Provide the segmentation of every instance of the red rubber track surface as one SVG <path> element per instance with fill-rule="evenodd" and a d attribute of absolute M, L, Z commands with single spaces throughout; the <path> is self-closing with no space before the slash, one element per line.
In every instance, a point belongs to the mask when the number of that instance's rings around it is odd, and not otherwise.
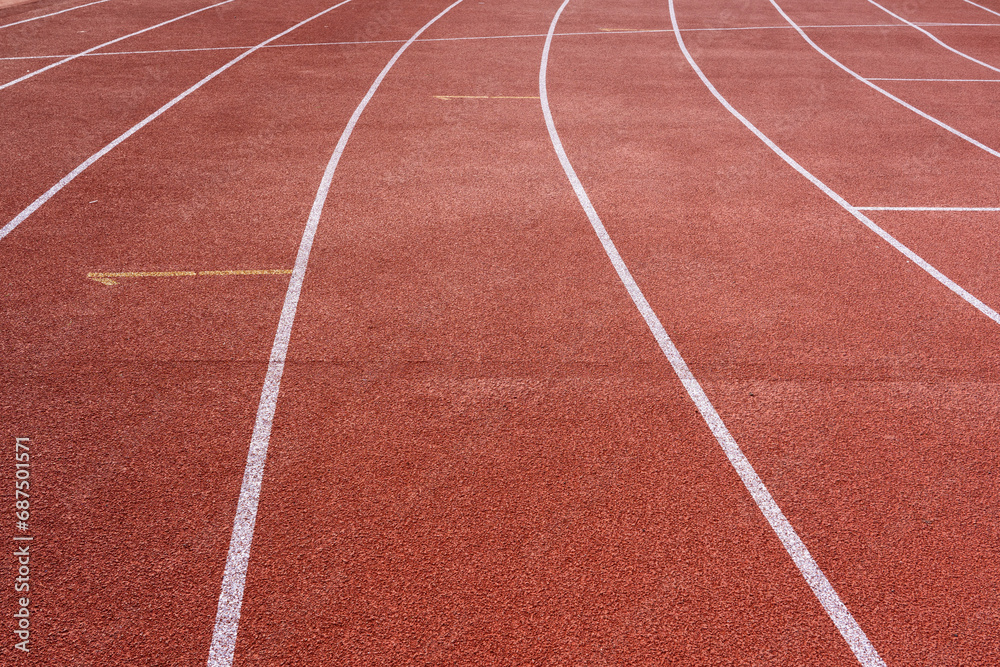
<path fill-rule="evenodd" d="M 537 99 L 541 45 L 559 0 L 466 0 L 429 29 L 397 62 L 362 115 L 335 174 L 306 275 L 274 421 L 233 664 L 850 665 L 858 663 L 752 500 L 657 346 L 600 246 L 555 156 Z M 443 0 L 354 0 L 257 53 L 221 75 L 105 156 L 1 241 L 0 493 L 1 567 L 0 663 L 15 665 L 198 665 L 206 660 L 251 431 L 287 281 L 286 275 L 123 278 L 114 287 L 86 278 L 92 272 L 289 269 L 327 160 L 351 113 L 399 44 L 449 4 Z M 548 66 L 548 95 L 565 150 L 637 282 L 741 447 L 873 645 L 889 665 L 996 665 L 1000 660 L 999 328 L 865 228 L 774 154 L 713 98 L 677 49 L 666 2 L 572 0 L 560 19 Z M 864 86 L 814 51 L 766 0 L 675 0 L 680 28 L 763 28 L 684 32 L 692 56 L 729 102 L 807 169 L 856 206 L 1000 207 L 997 159 Z M 87 157 L 214 69 L 251 47 L 335 3 L 237 0 L 108 49 L 169 52 L 83 57 L 0 92 L 0 225 Z M 805 29 L 830 54 L 866 77 L 999 79 L 861 0 L 778 0 L 801 26 L 891 26 Z M 1000 309 L 999 212 L 869 211 L 873 220 L 991 307 Z M 0 57 L 71 54 L 212 3 L 112 1 L 0 31 Z M 995 119 L 1000 83 L 879 81 L 880 86 L 991 147 L 1000 148 Z M 14 650 L 13 440 L 31 440 L 31 653 Z M 1000 19 L 965 2 L 882 2 L 910 21 L 999 24 L 924 27 L 955 48 L 1000 67 Z M 0 25 L 72 5 L 45 1 L 0 10 Z M 0 83 L 49 60 L 0 60 Z"/>

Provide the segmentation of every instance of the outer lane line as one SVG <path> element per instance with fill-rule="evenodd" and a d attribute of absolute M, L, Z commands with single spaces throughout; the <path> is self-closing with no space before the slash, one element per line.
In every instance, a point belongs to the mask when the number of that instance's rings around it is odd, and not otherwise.
<path fill-rule="evenodd" d="M 282 32 L 247 50 L 221 67 L 217 69 L 175 97 L 91 156 L 36 199 L 0 229 L 0 241 L 9 234 L 31 215 L 94 163 L 130 137 L 217 76 L 258 50 L 304 25 L 351 1 L 343 0 L 342 1 L 296 24 Z"/>
<path fill-rule="evenodd" d="M 150 31 L 216 7 L 232 2 L 234 0 L 222 0 L 221 2 L 196 10 L 174 18 L 98 45 L 79 53 L 68 56 L 56 62 L 0 85 L 0 91 L 42 73 L 103 48 L 130 38 Z"/>
<path fill-rule="evenodd" d="M 873 0 L 868 0 L 868 2 L 894 18 L 917 30 L 934 41 L 936 43 L 951 52 L 959 56 L 993 71 L 1000 73 L 1000 69 L 994 66 L 977 59 L 951 46 L 944 42 L 928 31 L 898 15 Z"/>
<path fill-rule="evenodd" d="M 968 4 L 972 5 L 987 12 L 995 15 L 1000 17 L 1000 12 L 990 9 L 984 6 L 971 1 L 972 0 L 963 0 Z"/>
<path fill-rule="evenodd" d="M 231 667 L 237 637 L 246 576 L 271 430 L 296 311 L 314 238 L 336 168 L 359 118 L 393 65 L 421 34 L 464 0 L 456 0 L 422 27 L 398 49 L 379 74 L 351 116 L 326 167 L 304 230 L 287 290 L 269 361 L 247 457 L 219 599 L 217 613 L 207 665 L 211 667 Z"/>
<path fill-rule="evenodd" d="M 1000 157 L 1000 152 L 978 141 L 970 136 L 917 108 L 870 81 L 845 65 L 823 49 L 810 38 L 799 25 L 794 22 L 775 0 L 768 0 L 789 24 L 812 48 L 839 68 L 861 82 L 904 107 L 958 137 L 996 157 Z"/>
<path fill-rule="evenodd" d="M 560 162 L 593 228 L 618 275 L 654 337 L 746 488 L 828 615 L 849 645 L 859 662 L 866 667 L 884 667 L 883 661 L 838 595 L 740 448 L 664 328 L 658 317 L 644 296 L 601 221 L 566 154 L 554 124 L 547 96 L 546 73 L 552 38 L 558 19 L 570 0 L 565 0 L 554 17 L 544 46 L 539 76 L 539 85 L 542 109 L 549 135 Z M 697 69 L 685 47 L 674 16 L 673 0 L 669 5 L 677 40 L 692 66 Z"/>
<path fill-rule="evenodd" d="M 109 1 L 107 0 L 96 0 L 95 2 L 91 2 L 55 12 L 3 25 L 0 25 L 0 29 L 7 28 L 60 14 Z"/>
<path fill-rule="evenodd" d="M 679 30 L 674 33 L 687 61 L 710 92 L 728 111 L 784 161 L 865 226 L 884 240 L 946 287 L 995 323 L 1000 324 L 1000 314 L 963 288 L 875 223 L 863 213 L 861 208 L 852 205 L 786 153 L 749 120 L 733 107 L 728 101 L 715 87 L 702 71 L 688 51 Z M 671 13 L 673 19 L 673 0 L 669 0 Z"/>
<path fill-rule="evenodd" d="M 205 51 L 234 50 L 249 48 L 245 46 L 223 46 L 180 49 L 164 49 L 156 50 L 99 52 L 86 54 L 87 57 L 104 56 L 155 54 L 162 53 L 181 53 Z M 397 43 L 402 43 L 406 40 L 369 40 L 313 43 L 271 44 L 264 48 L 284 48 Z M 545 38 L 546 34 L 520 34 L 510 35 L 434 38 L 416 40 L 420 42 L 456 41 L 528 38 Z M 669 29 L 606 29 L 600 31 L 584 32 L 555 33 L 556 36 L 584 36 L 593 35 L 673 32 Z M 770 30 L 791 30 L 790 26 L 774 26 L 725 27 L 713 28 L 685 28 L 682 32 L 716 32 Z M 811 29 L 893 28 L 903 28 L 908 26 L 896 24 L 870 24 L 866 25 L 845 24 L 841 25 L 808 25 L 803 27 Z M 64 58 L 66 55 L 42 55 L 38 56 L 16 56 L 0 57 L 0 61 L 13 60 L 28 60 Z M 944 25 L 991 25 L 1000 26 L 1000 24 L 940 24 Z"/>

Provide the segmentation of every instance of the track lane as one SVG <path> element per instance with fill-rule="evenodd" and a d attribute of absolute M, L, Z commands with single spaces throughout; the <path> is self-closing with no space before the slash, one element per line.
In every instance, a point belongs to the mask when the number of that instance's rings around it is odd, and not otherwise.
<path fill-rule="evenodd" d="M 942 291 L 787 168 L 712 99 L 690 71 L 677 77 L 684 60 L 663 59 L 663 48 L 644 47 L 638 34 L 615 54 L 567 41 L 553 72 L 562 72 L 564 91 L 554 96 L 553 114 L 566 120 L 560 131 L 584 182 L 594 183 L 593 200 L 609 212 L 603 217 L 638 280 L 696 374 L 765 482 L 888 664 L 992 664 L 997 655 L 995 608 L 997 571 L 988 555 L 997 549 L 994 505 L 1000 490 L 991 474 L 1000 454 L 992 443 L 998 412 L 996 326 L 943 296 Z M 759 85 L 762 76 L 743 73 L 744 81 Z"/>
<path fill-rule="evenodd" d="M 14 211 L 23 206 L 0 230 L 0 241 L 12 233 L 36 211 L 44 206 L 67 186 L 103 157 L 113 151 L 120 145 L 168 112 L 187 98 L 199 92 L 201 88 L 263 48 L 301 27 L 324 16 L 342 6 L 347 4 L 352 0 L 343 0 L 333 5 L 329 5 L 312 15 L 298 21 L 293 25 L 240 53 L 206 75 L 127 129 L 77 165 L 37 197 L 15 205 Z"/>
<path fill-rule="evenodd" d="M 708 90 L 732 115 L 787 164 L 840 206 L 859 222 L 924 271 L 946 288 L 973 307 L 996 324 L 1000 325 L 1000 314 L 995 310 L 948 277 L 907 246 L 881 228 L 858 208 L 847 201 L 839 194 L 831 189 L 776 144 L 734 107 L 728 101 L 705 75 L 703 71 L 693 58 L 684 41 L 672 8 L 671 16 L 676 39 L 688 63 Z"/>
<path fill-rule="evenodd" d="M 945 42 L 928 30 L 919 26 L 912 21 L 892 11 L 883 5 L 877 3 L 872 0 L 867 1 L 896 19 L 908 25 L 922 34 L 944 49 L 977 65 L 996 73 L 1000 73 L 1000 68 L 978 59 L 963 51 Z"/>
<path fill-rule="evenodd" d="M 1000 12 L 973 3 L 965 2 L 973 7 L 969 15 L 962 14 L 964 21 L 971 21 L 977 16 L 988 16 L 980 12 L 987 11 L 995 16 L 983 21 L 984 25 L 953 26 L 945 24 L 941 25 L 929 25 L 921 29 L 931 32 L 931 37 L 949 49 L 954 49 L 968 58 L 978 61 L 987 68 L 995 71 L 1000 65 L 1000 48 L 997 37 L 1000 26 Z M 896 7 L 895 3 L 886 3 L 889 8 L 894 8 L 904 11 L 915 12 L 909 19 L 914 22 L 918 22 L 913 16 L 918 16 L 920 20 L 924 19 L 928 11 L 932 13 L 939 8 L 933 5 L 920 4 L 916 6 Z"/>
<path fill-rule="evenodd" d="M 951 134 L 888 99 L 834 67 L 794 34 L 728 33 L 706 39 L 703 33 L 692 33 L 685 38 L 697 62 L 727 99 L 775 142 L 829 186 L 855 205 L 918 205 L 931 200 L 945 206 L 991 206 L 995 182 L 993 167 L 998 158 Z M 965 98 L 973 107 L 952 105 L 941 117 L 988 142 L 1000 139 L 995 128 L 977 114 L 992 97 L 977 100 Z M 929 96 L 936 90 L 927 83 L 879 82 L 903 90 L 920 90 Z M 744 84 L 749 77 L 755 81 L 754 87 Z M 773 105 L 773 99 L 783 99 L 783 105 Z M 950 176 L 947 181 L 937 177 L 944 172 Z"/>
<path fill-rule="evenodd" d="M 207 652 L 232 516 L 260 385 L 286 279 L 281 276 L 231 276 L 124 281 L 114 288 L 87 279 L 88 271 L 253 269 L 289 266 L 330 143 L 395 46 L 375 46 L 302 51 L 270 50 L 220 80 L 212 95 L 198 96 L 86 173 L 0 249 L 8 293 L 5 301 L 3 416 L 4 427 L 31 430 L 38 450 L 38 570 L 36 659 L 52 664 L 202 664 Z M 411 33 L 422 9 L 416 7 L 394 27 L 400 34 Z M 363 31 L 371 15 L 357 14 L 353 27 Z"/>
<path fill-rule="evenodd" d="M 1000 23 L 997 16 L 992 16 L 980 6 L 964 0 L 949 0 L 945 2 L 934 2 L 930 0 L 877 0 L 879 4 L 902 18 L 917 23 L 928 24 L 925 28 L 935 32 L 937 28 L 930 24 L 963 23 Z"/>
<path fill-rule="evenodd" d="M 829 114 L 834 118 L 857 117 L 859 109 L 843 110 L 836 107 L 840 90 L 827 91 L 825 85 L 807 81 L 803 86 L 804 92 L 830 104 L 830 108 L 819 111 L 803 106 L 792 121 L 787 110 L 779 110 L 786 120 L 785 127 L 764 115 L 766 125 L 779 136 L 779 145 L 790 150 L 799 159 L 803 153 L 810 158 L 817 158 L 814 164 L 826 162 L 822 167 L 833 178 L 844 182 L 843 175 L 856 178 L 858 166 L 869 160 L 876 150 L 883 150 L 878 159 L 872 162 L 871 175 L 877 177 L 878 170 L 893 166 L 891 161 L 883 158 L 887 153 L 907 149 L 911 151 L 909 158 L 898 163 L 902 175 L 922 179 L 933 174 L 947 173 L 950 179 L 943 181 L 948 193 L 936 202 L 939 206 L 991 206 L 996 195 L 998 185 L 992 177 L 993 170 L 985 171 L 986 178 L 975 182 L 966 181 L 967 165 L 955 164 L 962 156 L 941 150 L 940 145 L 918 141 L 911 136 L 907 142 L 905 135 L 897 134 L 895 144 L 887 148 L 870 140 L 857 143 L 854 128 L 866 124 L 860 120 L 849 124 L 850 131 L 836 133 L 832 123 L 796 122 L 809 114 Z M 942 270 L 949 278 L 955 275 L 970 276 L 969 272 L 961 259 L 961 243 L 977 243 L 973 229 L 964 229 L 948 245 L 958 251 L 954 259 L 941 251 L 942 244 L 905 244 L 919 256 L 926 251 L 934 254 L 935 260 L 930 263 L 935 269 Z M 954 115 L 957 109 L 969 117 L 969 109 L 981 105 L 985 109 L 998 92 L 985 87 L 995 84 L 981 83 L 977 84 L 962 84 L 962 88 L 969 94 L 961 97 L 937 98 L 941 116 Z M 738 97 L 743 93 L 738 86 L 728 89 L 736 92 L 737 98 L 757 105 L 758 109 L 739 107 L 752 116 L 759 114 L 759 109 L 767 106 L 765 100 L 779 95 L 786 103 L 796 98 L 787 93 L 788 82 L 781 79 L 770 89 L 758 85 L 753 92 L 753 101 Z M 913 192 L 899 192 L 897 204 L 918 206 L 939 196 L 938 192 L 915 186 Z M 972 293 L 989 304 L 998 305 L 1000 295 L 990 282 L 978 278 Z M 898 217 L 893 228 L 907 238 L 927 238 L 918 225 L 921 218 L 910 218 L 912 224 L 908 227 L 900 226 Z M 728 68 L 713 70 L 725 91 L 733 71 Z M 886 82 L 885 85 L 909 89 L 916 86 L 924 86 L 927 91 L 927 83 Z M 818 150 L 807 146 L 821 132 L 827 138 Z M 747 65 L 750 61 L 745 60 L 739 74 L 746 77 L 758 78 Z M 952 179 L 962 180 L 964 185 L 971 185 L 979 191 L 954 187 Z M 855 156 L 845 156 L 844 147 L 857 147 Z M 975 272 L 978 276 L 988 275 L 989 267 L 985 266 Z M 705 62 L 711 62 L 710 53 L 702 43 Z M 893 179 L 898 184 L 907 182 L 896 172 Z M 779 67 L 777 59 L 771 59 L 771 67 Z M 698 35 L 691 35 L 691 42 L 697 43 Z M 839 166 L 839 173 L 834 174 L 830 169 Z M 988 316 L 992 316 L 988 309 L 979 308 Z M 851 185 L 846 183 L 841 186 L 851 191 Z M 969 290 L 970 286 L 957 281 L 962 287 Z M 838 142 L 844 145 L 838 148 L 831 142 Z M 919 186 L 921 181 L 914 179 L 913 185 Z M 973 96 L 976 91 L 983 92 L 981 96 Z M 848 194 L 848 199 L 853 199 L 854 194 Z M 963 290 L 952 286 L 958 293 Z M 976 307 L 975 299 L 970 299 Z M 870 221 L 870 217 L 861 221 Z"/>
<path fill-rule="evenodd" d="M 524 157 L 546 148 L 543 134 L 525 139 L 531 113 L 417 104 L 429 82 L 444 80 L 503 96 L 533 60 L 528 44 L 484 51 L 474 42 L 449 47 L 415 65 L 368 141 L 336 237 L 322 248 L 325 266 L 294 392 L 300 397 L 289 422 L 267 529 L 271 549 L 258 576 L 257 630 L 244 652 L 247 662 L 354 656 L 401 661 L 627 661 L 731 664 L 738 661 L 851 664 L 793 570 L 760 579 L 785 558 L 725 467 L 704 465 L 718 450 L 687 411 L 641 325 L 617 292 L 613 274 L 591 291 L 604 259 L 579 233 L 574 204 L 541 156 L 526 176 Z M 6 380 L 5 421 L 43 434 L 43 475 L 42 510 L 60 517 L 44 527 L 61 540 L 41 544 L 45 567 L 62 579 L 42 579 L 42 604 L 68 589 L 80 595 L 44 634 L 63 661 L 81 660 L 68 647 L 90 645 L 96 662 L 202 661 L 192 642 L 205 640 L 206 563 L 222 561 L 227 483 L 235 489 L 259 380 L 245 381 L 262 367 L 281 297 L 277 283 L 131 283 L 117 293 L 84 278 L 87 270 L 150 269 L 150 257 L 175 269 L 285 265 L 323 160 L 321 147 L 350 111 L 346 89 L 361 91 L 379 62 L 346 76 L 368 46 L 277 55 L 241 70 L 126 155 L 84 176 L 40 228 L 8 248 L 5 283 L 14 286 L 6 345 L 19 365 Z M 996 461 L 989 425 L 996 422 L 995 365 L 972 362 L 990 338 L 942 301 L 915 315 L 879 302 L 882 289 L 906 291 L 911 281 L 872 266 L 894 266 L 861 238 L 817 218 L 818 200 L 778 184 L 779 202 L 758 199 L 731 164 L 769 164 L 737 150 L 716 153 L 715 179 L 706 184 L 704 144 L 669 165 L 642 142 L 664 145 L 662 106 L 616 117 L 636 88 L 620 76 L 631 64 L 619 41 L 595 50 L 603 65 L 579 66 L 595 57 L 593 41 L 563 71 L 602 93 L 564 97 L 567 114 L 591 115 L 575 140 L 594 142 L 590 169 L 609 208 L 632 226 L 631 249 L 649 280 L 678 290 L 657 305 L 690 340 L 711 348 L 700 362 L 717 374 L 705 387 L 767 460 L 761 474 L 772 476 L 816 541 L 836 545 L 819 558 L 834 565 L 899 662 L 993 661 L 995 567 L 981 555 L 991 553 Z M 796 201 L 782 226 L 758 226 L 759 237 L 705 224 L 704 213 L 720 194 L 726 205 L 752 217 Z M 678 202 L 642 191 L 661 187 L 690 196 L 686 246 L 651 211 L 676 210 Z M 494 5 L 490 18 L 447 26 L 469 35 L 503 17 L 529 32 L 536 16 Z M 776 259 L 775 238 L 794 240 L 804 225 L 811 241 L 837 230 L 838 243 L 794 246 L 795 259 Z M 831 265 L 822 250 L 856 254 L 850 269 L 882 280 L 878 291 Z M 877 497 L 877 531 L 861 493 L 831 488 L 830 479 Z M 684 109 L 685 131 L 702 131 L 708 109 Z M 958 363 L 926 351 L 928 341 L 962 349 Z M 630 19 L 627 6 L 606 13 L 590 5 L 587 19 Z M 799 263 L 824 267 L 804 280 L 781 275 Z M 338 442 L 363 442 L 364 462 L 354 450 L 329 452 L 332 432 Z M 821 324 L 804 324 L 788 314 L 789 293 L 795 315 L 823 311 Z M 682 69 L 660 49 L 648 56 L 676 76 Z M 907 323 L 922 330 L 897 347 L 889 342 Z M 669 282 L 680 264 L 700 289 Z M 608 116 L 642 125 L 607 133 Z M 291 645 L 274 647 L 274 627 L 288 628 Z M 798 449 L 802 433 L 833 444 Z M 219 108 L 220 99 L 247 99 L 245 109 Z M 123 486 L 157 500 L 114 497 Z M 675 88 L 678 100 L 699 97 L 693 85 Z M 446 127 L 428 142 L 427 117 Z M 896 628 L 870 610 L 885 604 Z M 697 178 L 688 190 L 675 182 L 681 172 Z M 436 242 L 448 259 L 419 253 Z M 734 284 L 718 279 L 726 256 Z M 328 94 L 319 101 L 301 92 L 314 86 Z M 657 80 L 641 103 L 664 94 Z M 192 503 L 187 487 L 210 489 Z M 734 361 L 759 374 L 733 374 Z M 39 301 L 54 307 L 36 322 Z M 831 526 L 826 508 L 848 521 Z M 281 146 L 304 129 L 309 139 Z M 762 274 L 778 284 L 752 287 Z M 532 197 L 544 183 L 545 207 Z M 108 541 L 125 548 L 106 557 Z M 374 287 L 359 271 L 387 282 Z M 749 248 L 756 261 L 737 266 Z M 454 77 L 455 61 L 471 70 Z"/>
<path fill-rule="evenodd" d="M 970 0 L 963 0 L 965 3 L 987 12 L 994 15 L 1000 16 L 1000 11 L 993 9 L 981 4 L 973 2 Z"/>
<path fill-rule="evenodd" d="M 852 664 L 853 660 L 736 477 L 631 306 L 564 181 L 533 100 L 509 99 L 536 91 L 540 45 L 498 40 L 487 49 L 469 42 L 420 42 L 400 61 L 359 124 L 332 186 L 343 195 L 327 202 L 302 296 L 271 439 L 235 664 L 280 664 L 311 660 L 338 664 L 588 662 L 729 664 L 756 661 Z M 512 11 L 461 5 L 435 29 L 449 35 L 486 27 Z M 556 3 L 534 4 L 532 17 L 520 2 L 521 16 L 547 26 Z M 471 92 L 508 99 L 436 100 Z"/>
<path fill-rule="evenodd" d="M 86 50 L 96 45 L 142 29 L 212 3 L 193 0 L 169 0 L 151 5 L 141 0 L 114 0 L 114 2 L 92 5 L 83 9 L 4 29 L 0 43 L 0 56 L 39 55 L 51 53 L 68 55 Z"/>
<path fill-rule="evenodd" d="M 808 548 L 788 520 L 730 432 L 647 300 L 602 222 L 567 155 L 555 125 L 548 99 L 547 70 L 553 35 L 560 17 L 571 0 L 563 0 L 551 23 L 543 52 L 539 76 L 540 99 L 549 135 L 562 167 L 607 256 L 659 346 L 749 493 L 827 614 L 851 649 L 860 664 L 873 667 L 886 667 L 880 656 L 815 561 Z M 679 45 L 689 63 L 696 68 L 684 44 L 671 3 L 671 19 Z"/>
<path fill-rule="evenodd" d="M 295 316 L 315 234 L 337 166 L 358 121 L 384 79 L 398 60 L 422 33 L 462 2 L 456 0 L 413 34 L 392 56 L 376 78 L 350 117 L 326 167 L 299 246 L 286 293 L 262 391 L 236 511 L 219 600 L 208 664 L 214 667 L 227 667 L 232 664 L 236 644 L 246 576 L 271 430 Z"/>
<path fill-rule="evenodd" d="M 895 76 L 906 78 L 974 79 L 983 75 L 981 71 L 973 72 L 969 68 L 980 68 L 984 63 L 970 59 L 960 52 L 954 51 L 950 57 L 943 58 L 932 50 L 927 48 L 927 43 L 918 40 L 907 50 L 902 49 L 900 44 L 884 47 L 878 52 L 876 63 L 859 63 L 852 68 L 818 44 L 776 0 L 770 0 L 771 4 L 814 50 L 842 70 L 862 83 L 912 112 L 995 157 L 1000 158 L 1000 152 L 991 143 L 989 133 L 994 129 L 987 124 L 985 136 L 981 136 L 981 131 L 970 131 L 960 122 L 957 127 L 950 114 L 946 114 L 943 119 L 927 113 L 920 106 L 919 98 L 913 102 L 894 95 L 883 87 L 862 75 L 855 68 L 860 66 L 863 70 L 875 67 L 879 70 L 894 69 L 891 63 L 884 62 L 893 59 L 888 54 L 896 54 L 896 67 L 905 72 L 919 71 L 919 74 L 899 74 Z M 883 31 L 879 38 L 894 41 L 901 36 L 905 39 L 905 33 Z M 849 41 L 851 51 L 859 53 L 857 38 Z M 893 76 L 879 71 L 879 77 Z M 974 114 L 965 119 L 979 119 Z M 909 27 L 924 30 L 911 23 Z M 906 58 L 900 61 L 899 56 L 904 54 Z M 879 5 L 868 2 L 873 6 L 881 9 Z M 932 101 L 937 98 L 931 94 Z M 876 36 L 869 31 L 869 35 Z"/>
<path fill-rule="evenodd" d="M 39 68 L 0 84 L 0 90 L 4 90 L 22 82 L 74 60 L 112 45 L 171 24 L 227 4 L 234 0 L 222 0 L 222 1 L 200 8 L 165 21 L 113 39 L 78 53 L 61 58 L 54 62 L 46 64 L 42 64 Z"/>

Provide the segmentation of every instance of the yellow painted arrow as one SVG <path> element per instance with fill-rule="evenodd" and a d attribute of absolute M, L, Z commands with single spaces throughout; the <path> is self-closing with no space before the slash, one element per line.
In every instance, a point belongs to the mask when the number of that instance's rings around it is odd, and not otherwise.
<path fill-rule="evenodd" d="M 238 276 L 261 275 L 290 275 L 293 271 L 289 269 L 239 269 L 234 270 L 184 271 L 147 271 L 88 273 L 88 278 L 105 285 L 112 286 L 119 285 L 116 279 L 127 278 L 156 278 L 210 276 Z"/>

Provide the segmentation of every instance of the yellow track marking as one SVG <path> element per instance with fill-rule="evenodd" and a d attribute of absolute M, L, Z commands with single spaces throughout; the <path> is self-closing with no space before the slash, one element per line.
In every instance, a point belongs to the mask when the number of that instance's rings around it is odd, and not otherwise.
<path fill-rule="evenodd" d="M 108 286 L 114 286 L 118 284 L 117 282 L 109 278 L 101 276 L 96 276 L 92 274 L 88 274 L 88 277 L 96 281 Z"/>
<path fill-rule="evenodd" d="M 468 95 L 434 95 L 435 98 L 446 101 L 454 99 L 530 99 L 537 100 L 541 98 L 537 96 L 490 96 L 482 95 L 478 96 Z"/>
<path fill-rule="evenodd" d="M 220 270 L 198 271 L 159 271 L 125 272 L 87 273 L 88 278 L 105 285 L 112 286 L 119 285 L 115 279 L 126 278 L 147 278 L 213 276 L 277 275 L 288 275 L 292 274 L 292 269 L 261 269 L 257 270 Z"/>
<path fill-rule="evenodd" d="M 220 276 L 243 275 L 291 275 L 292 269 L 261 269 L 259 270 L 229 270 L 207 271 L 199 271 L 197 275 L 204 276 Z"/>

